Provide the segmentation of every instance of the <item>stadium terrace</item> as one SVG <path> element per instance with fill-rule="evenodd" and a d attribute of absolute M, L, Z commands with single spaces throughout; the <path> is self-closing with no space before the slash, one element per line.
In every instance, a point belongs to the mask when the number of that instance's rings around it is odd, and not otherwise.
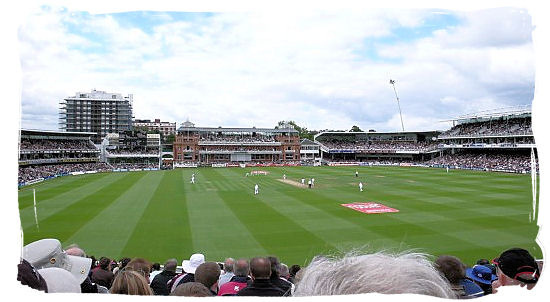
<path fill-rule="evenodd" d="M 18 278 L 23 284 L 44 292 L 71 292 L 142 295 L 207 296 L 309 296 L 369 293 L 410 293 L 446 298 L 473 298 L 496 294 L 500 286 L 519 285 L 532 289 L 540 277 L 542 252 L 534 240 L 538 231 L 531 193 L 538 174 L 537 151 L 531 125 L 531 110 L 523 108 L 487 112 L 454 118 L 452 127 L 444 131 L 368 132 L 324 131 L 307 140 L 289 123 L 270 128 L 197 127 L 187 119 L 175 132 L 168 121 L 130 123 L 132 98 L 95 90 L 90 93 L 79 93 L 62 101 L 62 131 L 21 130 L 19 146 L 19 211 L 25 240 Z"/>

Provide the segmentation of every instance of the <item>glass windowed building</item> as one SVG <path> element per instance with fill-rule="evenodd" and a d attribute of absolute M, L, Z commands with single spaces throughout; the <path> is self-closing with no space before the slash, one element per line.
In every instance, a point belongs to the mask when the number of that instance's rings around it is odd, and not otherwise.
<path fill-rule="evenodd" d="M 109 133 L 117 133 L 125 131 L 132 130 L 132 109 L 133 95 L 124 96 L 118 93 L 108 93 L 104 91 L 98 91 L 94 89 L 90 92 L 78 92 L 73 96 L 67 97 L 60 102 L 60 108 L 59 123 L 61 131 L 72 132 L 92 132 L 96 134 L 92 137 L 94 143 L 99 144 L 104 137 Z"/>

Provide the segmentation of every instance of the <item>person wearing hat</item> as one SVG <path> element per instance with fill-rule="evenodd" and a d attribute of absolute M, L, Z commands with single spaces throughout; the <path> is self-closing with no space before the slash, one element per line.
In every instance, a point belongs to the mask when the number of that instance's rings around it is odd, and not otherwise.
<path fill-rule="evenodd" d="M 492 285 L 491 287 L 492 282 L 496 280 L 497 276 L 493 274 L 490 268 L 485 265 L 481 265 L 477 264 L 470 268 L 466 268 L 466 276 L 475 282 L 478 286 L 482 288 L 484 292 L 484 296 L 492 293 Z"/>
<path fill-rule="evenodd" d="M 182 260 L 182 268 L 184 273 L 178 275 L 171 280 L 167 285 L 172 289 L 169 291 L 173 292 L 177 286 L 189 282 L 195 282 L 194 277 L 195 271 L 201 264 L 205 262 L 205 258 L 203 254 L 196 253 L 198 254 L 192 254 L 189 260 Z"/>
<path fill-rule="evenodd" d="M 77 281 L 79 285 L 87 279 L 91 266 L 91 259 L 87 258 L 69 255 L 62 249 L 60 241 L 56 239 L 40 239 L 42 240 L 35 241 L 23 247 L 23 253 L 22 258 L 32 265 L 35 269 L 39 270 L 52 267 L 60 268 L 65 270 L 72 274 Z"/>
<path fill-rule="evenodd" d="M 503 252 L 499 257 L 493 260 L 493 262 L 497 268 L 497 275 L 498 279 L 492 283 L 493 293 L 497 292 L 497 288 L 501 286 L 514 285 L 526 286 L 528 290 L 532 289 L 536 284 L 540 276 L 540 268 L 535 260 L 528 251 L 520 248 L 513 248 Z"/>
<path fill-rule="evenodd" d="M 46 283 L 47 288 L 46 293 L 81 293 L 81 289 L 79 281 L 76 279 L 72 273 L 64 269 L 56 267 L 46 267 L 38 270 L 38 274 L 44 278 Z"/>

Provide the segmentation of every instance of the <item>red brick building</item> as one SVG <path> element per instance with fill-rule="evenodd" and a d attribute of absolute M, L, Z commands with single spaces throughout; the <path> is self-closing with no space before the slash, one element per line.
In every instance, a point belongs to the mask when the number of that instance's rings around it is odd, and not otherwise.
<path fill-rule="evenodd" d="M 174 158 L 174 163 L 182 163 L 187 162 L 205 164 L 234 162 L 235 163 L 282 163 L 300 160 L 300 139 L 297 130 L 290 127 L 280 128 L 231 128 L 197 127 L 192 123 L 187 121 L 178 129 L 173 146 Z"/>

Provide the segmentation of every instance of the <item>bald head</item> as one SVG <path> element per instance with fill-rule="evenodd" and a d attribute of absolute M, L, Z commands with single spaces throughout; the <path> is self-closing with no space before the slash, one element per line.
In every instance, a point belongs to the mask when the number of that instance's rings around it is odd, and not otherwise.
<path fill-rule="evenodd" d="M 167 260 L 164 266 L 164 270 L 170 272 L 175 272 L 177 267 L 177 265 L 178 263 L 176 259 L 171 259 Z"/>
<path fill-rule="evenodd" d="M 256 257 L 251 259 L 250 264 L 250 269 L 251 273 L 255 280 L 256 279 L 269 279 L 271 274 L 271 263 L 268 258 L 262 257 Z"/>
<path fill-rule="evenodd" d="M 240 259 L 236 261 L 234 265 L 234 273 L 236 276 L 243 277 L 247 277 L 249 272 L 249 263 L 247 259 Z"/>
<path fill-rule="evenodd" d="M 82 257 L 86 257 L 84 250 L 83 250 L 77 246 L 71 246 L 67 248 L 65 252 L 66 252 L 67 255 Z"/>

